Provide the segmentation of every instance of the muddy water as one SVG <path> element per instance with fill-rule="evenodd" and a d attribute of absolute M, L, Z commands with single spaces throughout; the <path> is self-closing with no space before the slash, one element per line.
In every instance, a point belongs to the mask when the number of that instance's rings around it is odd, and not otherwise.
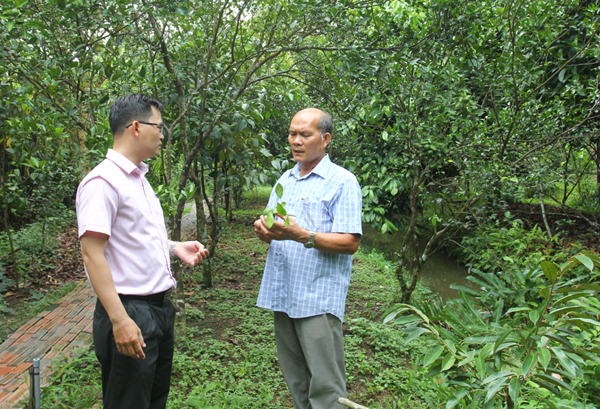
<path fill-rule="evenodd" d="M 437 294 L 445 301 L 451 298 L 455 298 L 459 297 L 458 291 L 451 289 L 449 285 L 454 284 L 472 288 L 474 284 L 466 279 L 467 275 L 467 268 L 446 255 L 438 252 L 431 257 L 423 267 L 420 278 L 424 284 L 428 286 L 433 292 Z M 392 234 L 383 234 L 367 225 L 363 225 L 363 236 L 361 239 L 361 246 L 368 249 L 374 248 L 383 252 L 392 260 L 397 260 L 401 242 L 403 237 L 400 233 Z"/>

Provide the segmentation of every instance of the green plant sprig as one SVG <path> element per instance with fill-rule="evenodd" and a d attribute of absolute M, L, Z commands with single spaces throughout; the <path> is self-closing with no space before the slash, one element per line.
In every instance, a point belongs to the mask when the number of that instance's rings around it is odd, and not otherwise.
<path fill-rule="evenodd" d="M 276 209 L 272 208 L 267 208 L 263 211 L 263 215 L 267 216 L 266 224 L 269 229 L 273 226 L 275 220 L 274 219 L 275 214 L 285 217 L 284 223 L 285 227 L 290 225 L 290 221 L 289 217 L 296 215 L 288 214 L 285 208 L 286 202 L 282 202 L 276 204 Z M 280 200 L 283 195 L 283 186 L 278 182 L 275 189 L 277 195 Z"/>

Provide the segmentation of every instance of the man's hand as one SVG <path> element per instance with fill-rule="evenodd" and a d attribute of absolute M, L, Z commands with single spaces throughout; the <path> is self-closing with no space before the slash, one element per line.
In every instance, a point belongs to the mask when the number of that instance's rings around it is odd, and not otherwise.
<path fill-rule="evenodd" d="M 121 322 L 113 323 L 113 333 L 117 349 L 121 353 L 136 359 L 145 359 L 145 355 L 142 348 L 146 346 L 141 331 L 135 322 L 130 318 L 128 317 Z"/>
<path fill-rule="evenodd" d="M 310 232 L 297 224 L 294 219 L 288 216 L 289 221 L 289 225 L 285 226 L 284 222 L 275 221 L 270 229 L 266 226 L 266 216 L 261 215 L 259 219 L 254 222 L 254 229 L 255 233 L 260 240 L 269 244 L 273 240 L 292 240 L 302 242 L 308 241 Z M 276 213 L 276 216 L 284 220 L 287 218 Z"/>
<path fill-rule="evenodd" d="M 266 216 L 262 215 L 259 219 L 254 222 L 254 230 L 257 237 L 264 242 L 269 243 L 273 240 L 293 240 L 302 243 L 308 243 L 310 236 L 310 231 L 303 228 L 296 223 L 294 219 L 288 216 L 289 220 L 289 225 L 285 226 L 284 222 L 275 221 L 270 229 L 266 226 Z M 336 254 L 353 254 L 357 251 L 360 240 L 360 234 L 342 233 L 329 233 L 317 232 L 315 237 L 314 248 L 325 253 Z M 277 214 L 278 217 L 285 221 L 285 217 Z"/>
<path fill-rule="evenodd" d="M 135 322 L 129 317 L 116 291 L 110 268 L 103 253 L 108 240 L 108 235 L 89 231 L 81 236 L 82 254 L 92 285 L 102 305 L 106 311 L 113 325 L 113 333 L 117 349 L 122 354 L 135 358 L 146 358 L 142 348 L 146 346 L 139 328 Z"/>
<path fill-rule="evenodd" d="M 207 258 L 209 253 L 207 249 L 203 245 L 197 241 L 186 241 L 177 243 L 174 250 L 174 254 L 178 257 L 185 263 L 193 266 L 201 264 L 203 260 Z"/>

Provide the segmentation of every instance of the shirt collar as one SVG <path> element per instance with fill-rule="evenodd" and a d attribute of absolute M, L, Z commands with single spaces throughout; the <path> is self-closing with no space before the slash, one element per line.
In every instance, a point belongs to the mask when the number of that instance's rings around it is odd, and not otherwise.
<path fill-rule="evenodd" d="M 105 157 L 110 160 L 118 166 L 124 171 L 129 174 L 136 173 L 143 177 L 148 171 L 148 165 L 141 161 L 139 168 L 123 155 L 113 149 L 109 149 Z"/>
<path fill-rule="evenodd" d="M 291 169 L 291 174 L 298 179 L 307 178 L 312 174 L 318 175 L 324 179 L 326 179 L 328 173 L 332 163 L 330 159 L 328 154 L 326 154 L 312 171 L 306 175 L 302 177 L 300 175 L 301 164 L 297 163 L 294 168 Z"/>

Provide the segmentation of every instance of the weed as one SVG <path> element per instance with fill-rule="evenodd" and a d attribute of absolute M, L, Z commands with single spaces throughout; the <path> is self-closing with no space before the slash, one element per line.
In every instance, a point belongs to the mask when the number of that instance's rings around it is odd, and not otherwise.
<path fill-rule="evenodd" d="M 42 388 L 41 403 L 41 409 L 54 409 L 91 408 L 96 404 L 101 402 L 101 391 L 100 370 L 93 350 L 89 349 L 85 350 L 77 350 L 71 353 L 70 357 L 61 354 L 52 366 L 53 374 L 51 384 L 47 387 Z"/>

